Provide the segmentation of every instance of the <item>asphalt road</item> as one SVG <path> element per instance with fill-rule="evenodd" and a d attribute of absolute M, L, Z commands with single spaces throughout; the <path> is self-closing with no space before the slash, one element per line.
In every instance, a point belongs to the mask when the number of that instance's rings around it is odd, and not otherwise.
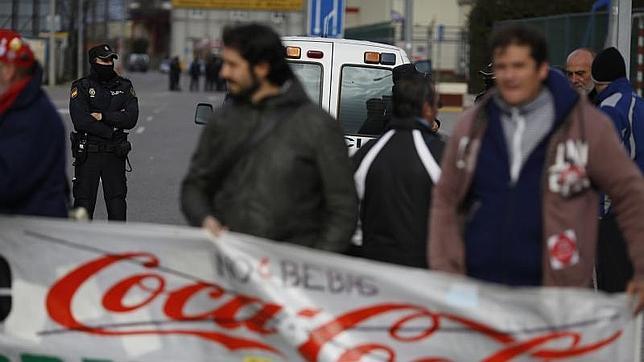
<path fill-rule="evenodd" d="M 179 208 L 179 191 L 180 183 L 186 172 L 193 151 L 201 131 L 201 126 L 195 125 L 193 119 L 196 104 L 200 102 L 219 104 L 223 101 L 223 93 L 188 92 L 188 77 L 182 76 L 182 92 L 169 92 L 168 87 L 168 75 L 155 72 L 147 73 L 130 73 L 126 75 L 133 82 L 139 101 L 140 114 L 137 125 L 129 134 L 134 148 L 129 157 L 134 171 L 128 174 L 128 220 L 132 221 L 168 224 L 186 224 Z M 68 108 L 70 84 L 45 88 L 65 121 L 68 130 L 72 129 Z M 438 116 L 442 120 L 441 132 L 449 135 L 456 117 L 456 113 L 444 113 Z M 107 219 L 102 193 L 100 188 L 94 219 L 99 220 Z M 70 152 L 68 170 L 71 179 L 73 173 Z"/>

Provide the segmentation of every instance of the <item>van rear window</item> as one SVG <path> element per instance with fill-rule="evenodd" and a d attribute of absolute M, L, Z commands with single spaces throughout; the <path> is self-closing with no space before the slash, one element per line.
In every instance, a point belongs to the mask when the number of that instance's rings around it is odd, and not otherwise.
<path fill-rule="evenodd" d="M 302 84 L 307 94 L 312 101 L 320 105 L 322 101 L 321 97 L 322 77 L 322 67 L 320 63 L 298 62 L 289 62 L 291 68 Z"/>
<path fill-rule="evenodd" d="M 341 76 L 340 101 L 339 102 L 338 119 L 346 133 L 373 136 L 382 134 L 389 114 L 393 82 L 391 69 L 374 67 L 354 66 L 347 65 L 342 68 Z"/>

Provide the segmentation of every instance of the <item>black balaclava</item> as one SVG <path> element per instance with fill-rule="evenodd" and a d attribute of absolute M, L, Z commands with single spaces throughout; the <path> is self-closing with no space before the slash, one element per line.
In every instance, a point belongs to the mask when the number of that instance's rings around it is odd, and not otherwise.
<path fill-rule="evenodd" d="M 112 79 L 117 76 L 116 72 L 114 70 L 114 65 L 105 65 L 96 63 L 96 58 L 94 58 L 91 63 L 91 68 L 93 73 L 95 74 L 99 81 L 108 81 Z"/>

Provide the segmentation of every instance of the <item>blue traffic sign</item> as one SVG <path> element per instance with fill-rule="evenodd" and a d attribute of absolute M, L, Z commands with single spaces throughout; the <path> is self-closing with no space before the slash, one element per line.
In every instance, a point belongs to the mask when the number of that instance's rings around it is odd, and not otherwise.
<path fill-rule="evenodd" d="M 344 35 L 344 0 L 309 0 L 308 5 L 308 35 L 312 36 L 342 38 Z"/>

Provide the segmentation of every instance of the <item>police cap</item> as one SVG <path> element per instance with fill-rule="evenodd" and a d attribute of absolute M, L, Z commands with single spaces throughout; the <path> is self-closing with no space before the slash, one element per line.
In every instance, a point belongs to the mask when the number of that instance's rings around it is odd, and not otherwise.
<path fill-rule="evenodd" d="M 101 44 L 90 49 L 88 53 L 89 58 L 90 62 L 95 58 L 108 59 L 118 59 L 117 53 L 113 51 L 111 47 L 107 44 Z"/>

